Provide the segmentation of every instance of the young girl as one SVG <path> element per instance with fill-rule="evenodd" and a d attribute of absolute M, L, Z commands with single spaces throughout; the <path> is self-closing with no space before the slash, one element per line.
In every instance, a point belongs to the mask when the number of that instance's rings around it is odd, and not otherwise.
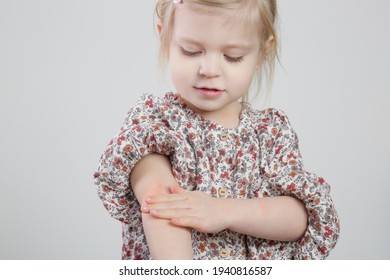
<path fill-rule="evenodd" d="M 297 137 L 284 113 L 276 109 L 255 110 L 246 102 L 248 91 L 254 77 L 271 76 L 276 55 L 277 38 L 275 32 L 277 9 L 275 0 L 158 0 L 156 8 L 161 45 L 161 57 L 168 60 L 175 93 L 167 93 L 163 99 L 149 94 L 143 95 L 135 107 L 131 109 L 118 135 L 111 140 L 102 156 L 94 178 L 100 196 L 111 215 L 123 223 L 123 259 L 324 259 L 335 245 L 339 234 L 338 218 L 329 193 L 331 187 L 321 178 L 304 170 Z"/>

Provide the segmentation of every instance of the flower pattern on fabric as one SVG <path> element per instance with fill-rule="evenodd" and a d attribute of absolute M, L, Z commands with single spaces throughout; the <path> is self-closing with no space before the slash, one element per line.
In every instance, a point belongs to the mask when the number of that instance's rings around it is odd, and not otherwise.
<path fill-rule="evenodd" d="M 172 93 L 167 93 L 163 99 L 150 94 L 144 94 L 135 106 L 128 113 L 125 121 L 119 132 L 109 143 L 100 159 L 100 163 L 94 174 L 94 180 L 101 200 L 112 217 L 122 222 L 122 234 L 123 240 L 122 259 L 151 259 L 142 225 L 140 206 L 129 184 L 129 174 L 137 162 L 149 153 L 157 153 L 169 155 L 174 175 L 180 186 L 188 190 L 202 191 L 213 197 L 222 198 L 251 199 L 274 196 L 287 195 L 294 196 L 304 203 L 308 212 L 308 227 L 302 238 L 296 242 L 283 242 L 263 239 L 226 230 L 213 235 L 192 230 L 193 259 L 325 259 L 335 245 L 339 235 L 339 221 L 330 194 L 330 188 L 323 178 L 304 170 L 298 146 L 298 139 L 286 116 L 282 111 L 274 109 L 254 110 L 248 103 L 243 103 L 239 126 L 234 129 L 228 129 L 203 118 L 185 105 L 179 97 Z"/>

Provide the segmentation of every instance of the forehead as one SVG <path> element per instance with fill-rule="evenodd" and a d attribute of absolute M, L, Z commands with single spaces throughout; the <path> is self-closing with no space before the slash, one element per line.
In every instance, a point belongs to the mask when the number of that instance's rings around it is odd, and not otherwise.
<path fill-rule="evenodd" d="M 207 45 L 214 46 L 223 44 L 230 45 L 234 45 L 238 44 L 243 45 L 255 45 L 259 43 L 258 34 L 252 26 L 249 26 L 248 22 L 242 14 L 236 10 L 230 10 L 212 7 L 193 8 L 183 5 L 181 5 L 176 8 L 174 19 L 173 33 L 172 35 L 174 40 L 183 39 L 192 40 Z"/>

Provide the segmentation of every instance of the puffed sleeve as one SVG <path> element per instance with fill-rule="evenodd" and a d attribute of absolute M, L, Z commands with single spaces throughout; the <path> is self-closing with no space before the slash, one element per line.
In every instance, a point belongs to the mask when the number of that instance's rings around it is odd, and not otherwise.
<path fill-rule="evenodd" d="M 161 118 L 161 100 L 153 95 L 146 94 L 141 97 L 136 106 L 131 109 L 128 113 L 125 121 L 118 134 L 110 141 L 100 159 L 99 165 L 94 173 L 94 182 L 97 188 L 98 194 L 104 205 L 112 217 L 122 222 L 128 222 L 131 217 L 130 213 L 134 213 L 134 208 L 139 206 L 129 184 L 129 176 L 133 168 L 140 159 L 151 153 L 157 153 L 169 155 L 177 143 L 181 139 L 170 128 L 168 123 Z"/>
<path fill-rule="evenodd" d="M 298 145 L 298 138 L 289 121 L 286 115 L 281 111 L 273 109 L 269 109 L 266 118 L 262 119 L 260 135 L 263 135 L 263 140 L 267 149 L 267 156 L 265 161 L 261 163 L 262 167 L 262 173 L 265 179 L 268 183 L 267 191 L 270 196 L 281 195 L 290 195 L 295 197 L 302 201 L 305 205 L 308 213 L 308 226 L 306 231 L 301 239 L 293 245 L 293 259 L 323 259 L 327 257 L 332 249 L 336 244 L 339 234 L 339 221 L 330 194 L 330 187 L 323 178 L 304 170 L 303 162 Z"/>

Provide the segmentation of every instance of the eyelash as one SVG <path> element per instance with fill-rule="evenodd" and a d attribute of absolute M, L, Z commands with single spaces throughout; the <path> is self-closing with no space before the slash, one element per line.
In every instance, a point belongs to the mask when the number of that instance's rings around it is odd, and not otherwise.
<path fill-rule="evenodd" d="M 182 55 L 183 54 L 187 56 L 193 57 L 197 56 L 201 54 L 201 52 L 194 52 L 188 51 L 183 48 L 181 48 Z"/>
<path fill-rule="evenodd" d="M 239 57 L 232 57 L 225 55 L 224 55 L 227 61 L 234 63 L 239 63 L 243 61 L 244 59 L 244 57 L 243 56 Z"/>
<path fill-rule="evenodd" d="M 225 59 L 230 62 L 235 63 L 239 63 L 243 61 L 244 59 L 244 57 L 243 56 L 239 57 L 232 57 L 225 55 L 224 54 Z M 181 48 L 181 50 L 182 54 L 183 54 L 190 57 L 195 57 L 201 54 L 201 52 L 194 52 L 188 51 L 183 48 Z"/>

